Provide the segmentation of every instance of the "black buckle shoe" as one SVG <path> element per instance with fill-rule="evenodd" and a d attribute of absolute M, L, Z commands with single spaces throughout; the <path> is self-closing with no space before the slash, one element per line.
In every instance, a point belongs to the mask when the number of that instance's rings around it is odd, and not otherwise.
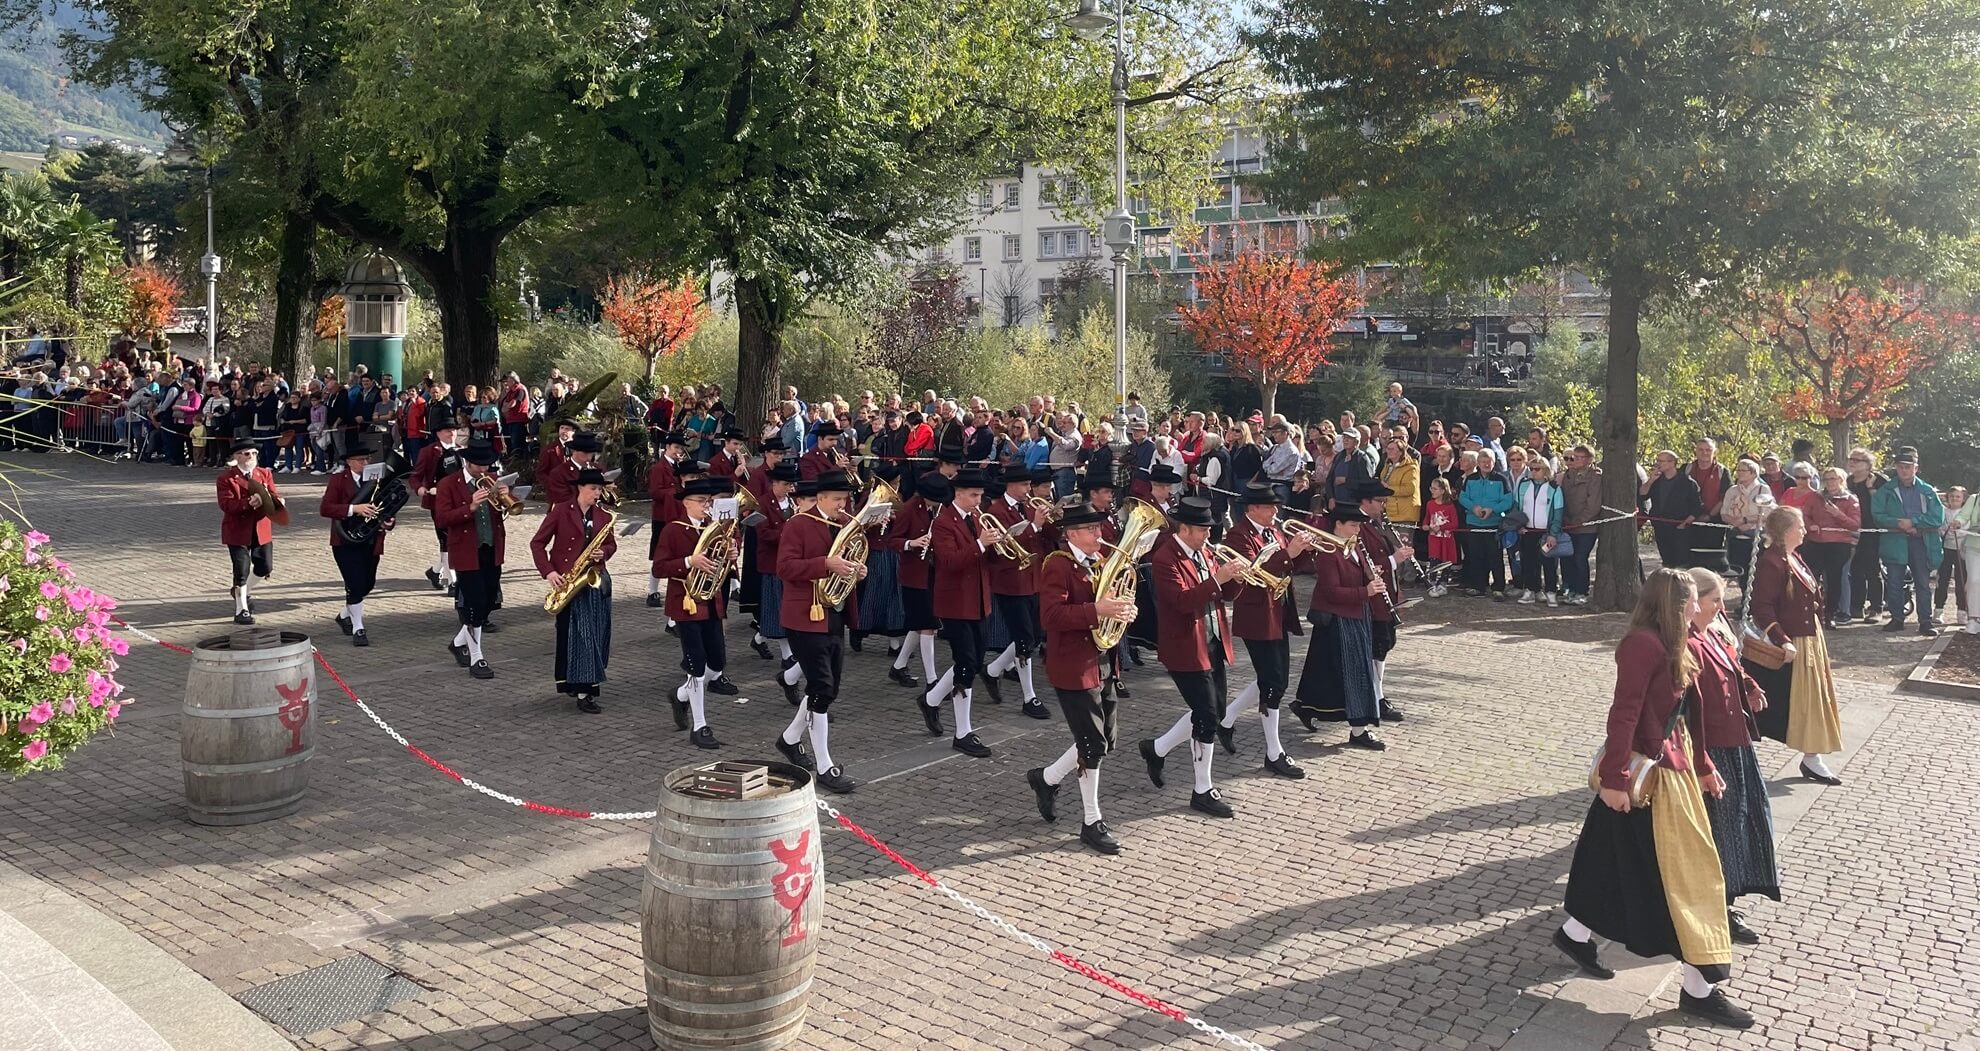
<path fill-rule="evenodd" d="M 1191 808 L 1214 817 L 1223 818 L 1234 818 L 1234 812 L 1230 805 L 1223 801 L 1218 790 L 1214 788 L 1203 792 L 1193 792 L 1190 801 Z"/>
<path fill-rule="evenodd" d="M 699 748 L 707 750 L 715 750 L 720 748 L 721 746 L 712 733 L 712 728 L 705 725 L 699 729 L 692 731 L 690 735 L 690 740 L 692 744 Z"/>
<path fill-rule="evenodd" d="M 456 660 L 459 666 L 465 668 L 471 665 L 468 646 L 449 643 L 446 647 Z"/>
<path fill-rule="evenodd" d="M 1145 666 L 1145 662 L 1141 656 L 1138 647 L 1130 646 L 1127 651 L 1127 656 L 1130 663 L 1136 667 L 1141 667 Z"/>
<path fill-rule="evenodd" d="M 931 736 L 939 736 L 945 733 L 940 714 L 941 710 L 939 705 L 929 705 L 924 697 L 918 705 L 928 731 Z"/>
<path fill-rule="evenodd" d="M 761 660 L 769 660 L 773 659 L 772 653 L 766 642 L 753 641 L 749 644 Z"/>
<path fill-rule="evenodd" d="M 1296 780 L 1305 779 L 1307 775 L 1303 769 L 1290 761 L 1289 756 L 1282 752 L 1279 756 L 1268 759 L 1264 762 L 1264 769 L 1280 777 Z"/>
<path fill-rule="evenodd" d="M 1226 727 L 1220 724 L 1216 727 L 1216 735 L 1225 752 L 1233 755 L 1237 753 L 1234 741 L 1235 727 Z"/>
<path fill-rule="evenodd" d="M 986 673 L 980 673 L 978 677 L 983 684 L 992 704 L 1002 704 L 1004 700 L 1001 690 L 1001 682 L 995 677 Z"/>
<path fill-rule="evenodd" d="M 602 708 L 594 699 L 587 695 L 579 695 L 576 700 L 576 706 L 579 711 L 588 714 L 597 714 L 602 713 Z"/>
<path fill-rule="evenodd" d="M 1082 825 L 1079 838 L 1082 843 L 1103 854 L 1112 855 L 1120 853 L 1121 847 L 1103 821 Z"/>
<path fill-rule="evenodd" d="M 369 647 L 369 642 L 367 632 L 362 629 L 356 629 L 352 635 L 352 644 L 356 647 Z"/>
<path fill-rule="evenodd" d="M 776 748 L 789 763 L 807 770 L 813 770 L 815 759 L 801 743 L 789 742 L 784 741 L 780 736 L 776 741 Z"/>
<path fill-rule="evenodd" d="M 826 771 L 816 774 L 816 781 L 818 785 L 835 794 L 849 794 L 855 790 L 858 783 L 845 775 L 840 767 L 835 766 Z"/>
<path fill-rule="evenodd" d="M 887 678 L 899 686 L 910 688 L 917 688 L 921 685 L 918 679 L 904 668 L 890 668 Z"/>
<path fill-rule="evenodd" d="M 1601 980 L 1613 979 L 1614 971 L 1600 963 L 1597 946 L 1592 941 L 1578 942 L 1568 936 L 1563 929 L 1556 928 L 1552 937 L 1553 944 L 1563 952 L 1586 976 Z"/>
<path fill-rule="evenodd" d="M 335 621 L 344 636 L 352 636 L 354 628 L 348 615 L 340 614 L 335 617 Z"/>
<path fill-rule="evenodd" d="M 236 613 L 232 619 L 233 623 L 241 625 L 253 625 L 256 621 L 251 613 L 243 611 Z"/>
<path fill-rule="evenodd" d="M 663 596 L 658 593 L 652 593 L 647 596 L 645 604 L 648 608 L 664 608 L 665 602 Z"/>
<path fill-rule="evenodd" d="M 1315 722 L 1315 717 L 1311 709 L 1300 705 L 1294 705 L 1289 708 L 1308 733 L 1319 733 L 1319 728 Z"/>
<path fill-rule="evenodd" d="M 678 633 L 676 625 L 672 623 L 666 623 L 664 630 L 666 635 L 678 637 Z"/>
<path fill-rule="evenodd" d="M 1386 743 L 1375 737 L 1372 732 L 1351 733 L 1346 743 L 1347 747 L 1379 752 L 1386 750 Z"/>
<path fill-rule="evenodd" d="M 991 749 L 982 743 L 975 733 L 971 731 L 968 735 L 952 739 L 952 748 L 956 751 L 974 758 L 986 758 L 992 755 Z"/>
<path fill-rule="evenodd" d="M 1139 744 L 1139 751 L 1147 767 L 1148 775 L 1152 783 L 1158 788 L 1164 787 L 1163 768 L 1167 759 L 1156 752 L 1154 739 L 1143 739 Z"/>
<path fill-rule="evenodd" d="M 1034 698 L 1025 702 L 1021 709 L 1023 714 L 1035 719 L 1046 720 L 1051 718 L 1051 712 L 1042 702 Z"/>
<path fill-rule="evenodd" d="M 485 659 L 473 663 L 469 669 L 471 676 L 476 679 L 484 680 L 493 679 L 495 675 Z"/>
<path fill-rule="evenodd" d="M 1027 779 L 1034 793 L 1038 810 L 1043 820 L 1049 823 L 1056 821 L 1055 806 L 1057 786 L 1047 783 L 1044 777 L 1044 768 L 1040 767 L 1027 770 Z"/>
<path fill-rule="evenodd" d="M 458 591 L 458 587 L 457 583 L 449 583 L 446 587 L 446 593 L 449 598 L 457 597 Z"/>
<path fill-rule="evenodd" d="M 1728 925 L 1733 942 L 1744 945 L 1759 945 L 1762 940 L 1760 935 L 1745 923 L 1741 914 L 1729 911 L 1728 916 Z"/>
<path fill-rule="evenodd" d="M 1735 1029 L 1746 1029 L 1754 1026 L 1754 1019 L 1751 1014 L 1731 1003 L 1722 990 L 1717 988 L 1705 997 L 1695 997 L 1681 990 L 1680 1012 Z"/>
<path fill-rule="evenodd" d="M 1386 722 L 1398 722 L 1403 721 L 1404 717 L 1403 711 L 1389 703 L 1385 698 L 1378 700 L 1378 712 L 1380 720 Z"/>
<path fill-rule="evenodd" d="M 718 675 L 707 682 L 706 687 L 710 692 L 726 696 L 734 696 L 739 694 L 739 688 L 724 675 Z"/>
<path fill-rule="evenodd" d="M 781 673 L 778 677 L 778 682 L 783 691 L 787 701 L 793 708 L 800 705 L 803 699 L 798 686 L 783 679 Z"/>
<path fill-rule="evenodd" d="M 433 589 L 438 590 L 442 588 L 441 578 L 437 572 L 429 568 L 425 571 L 424 575 Z"/>

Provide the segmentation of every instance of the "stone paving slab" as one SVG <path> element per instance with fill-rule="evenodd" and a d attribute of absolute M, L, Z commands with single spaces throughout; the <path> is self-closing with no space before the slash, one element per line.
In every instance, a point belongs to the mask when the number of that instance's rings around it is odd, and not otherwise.
<path fill-rule="evenodd" d="M 1271 1048 L 1500 1048 L 1536 1029 L 1583 1042 L 1591 1019 L 1622 1047 L 1953 1047 L 1970 1033 L 1980 960 L 1949 933 L 1974 930 L 1976 848 L 1962 785 L 1980 765 L 1980 708 L 1891 693 L 1918 648 L 1858 630 L 1836 641 L 1859 680 L 1841 684 L 1847 721 L 1881 712 L 1839 790 L 1781 781 L 1782 802 L 1807 806 L 1781 843 L 1788 900 L 1752 909 L 1769 943 L 1741 954 L 1734 989 L 1765 1027 L 1736 1037 L 1678 1022 L 1665 963 L 1645 964 L 1637 1002 L 1583 992 L 1549 943 L 1575 833 L 1589 800 L 1580 772 L 1602 726 L 1619 618 L 1447 598 L 1415 609 L 1390 669 L 1390 696 L 1409 711 L 1382 755 L 1343 751 L 1339 729 L 1309 737 L 1288 719 L 1288 749 L 1312 776 L 1296 784 L 1262 775 L 1256 724 L 1241 727 L 1239 756 L 1217 756 L 1217 775 L 1239 818 L 1223 823 L 1187 811 L 1185 788 L 1150 786 L 1132 744 L 1172 722 L 1182 705 L 1156 667 L 1134 670 L 1117 755 L 1104 766 L 1103 799 L 1126 854 L 1104 859 L 1078 848 L 1070 821 L 1039 822 L 1022 774 L 1065 748 L 1062 726 L 1027 719 L 978 700 L 991 760 L 944 755 L 873 651 L 852 656 L 832 735 L 834 755 L 865 784 L 844 812 L 965 894 L 1110 973 Z M 232 993 L 357 952 L 399 970 L 431 992 L 368 1018 L 298 1038 L 306 1048 L 646 1048 L 636 915 L 645 829 L 536 815 L 469 792 L 412 759 L 321 683 L 320 736 L 308 804 L 289 819 L 241 829 L 198 829 L 182 819 L 174 718 L 185 658 L 144 647 L 125 666 L 142 699 L 116 737 L 90 745 L 61 773 L 8 785 L 0 820 L 0 859 L 88 895 L 92 905 Z M 642 536 L 622 541 L 606 714 L 582 717 L 549 687 L 551 635 L 532 573 L 510 572 L 503 632 L 488 637 L 497 680 L 475 683 L 442 650 L 452 615 L 418 575 L 433 553 L 425 515 L 412 510 L 394 536 L 367 619 L 375 646 L 351 650 L 329 622 L 340 600 L 322 526 L 306 514 L 278 540 L 276 583 L 258 596 L 264 623 L 311 632 L 352 685 L 405 735 L 469 776 L 517 795 L 589 810 L 649 810 L 665 770 L 707 758 L 674 731 L 663 698 L 678 680 L 678 649 L 643 603 Z M 826 832 L 827 916 L 806 1047 L 1203 1047 L 1201 1037 L 985 929 L 846 834 Z M 228 605 L 209 473 L 39 457 L 69 481 L 26 485 L 29 511 L 94 585 L 124 597 L 132 621 L 182 644 L 222 629 Z M 710 699 L 721 758 L 763 757 L 790 712 L 739 624 L 730 626 L 730 671 L 743 697 Z M 310 509 L 317 483 L 281 478 Z M 144 515 L 129 516 L 132 487 L 142 488 Z M 1764 744 L 1769 770 L 1792 758 Z"/>

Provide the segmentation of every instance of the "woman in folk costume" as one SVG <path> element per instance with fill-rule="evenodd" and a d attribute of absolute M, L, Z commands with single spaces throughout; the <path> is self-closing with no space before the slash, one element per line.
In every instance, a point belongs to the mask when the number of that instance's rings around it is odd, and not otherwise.
<path fill-rule="evenodd" d="M 1736 638 L 1723 619 L 1725 582 L 1715 571 L 1695 567 L 1689 571 L 1698 590 L 1698 602 L 1687 643 L 1699 668 L 1697 679 L 1701 733 L 1708 757 L 1725 785 L 1723 795 L 1707 795 L 1705 802 L 1726 883 L 1729 928 L 1736 944 L 1759 944 L 1759 937 L 1731 907 L 1739 896 L 1757 894 L 1780 900 L 1779 877 L 1768 787 L 1753 747 L 1754 734 L 1751 714 L 1767 708 L 1763 690 L 1740 667 Z"/>
<path fill-rule="evenodd" d="M 585 570 L 578 560 L 603 531 L 606 537 L 588 559 L 599 571 L 596 585 L 583 588 L 556 614 L 555 680 L 558 691 L 573 697 L 579 710 L 592 715 L 603 711 L 596 701 L 605 680 L 611 639 L 611 579 L 603 564 L 616 552 L 616 539 L 610 533 L 615 516 L 599 500 L 606 484 L 602 471 L 586 466 L 576 473 L 572 500 L 552 506 L 530 544 L 535 567 L 554 591 L 564 586 L 568 576 Z"/>
<path fill-rule="evenodd" d="M 1831 666 L 1821 621 L 1825 602 L 1820 585 L 1800 553 L 1806 534 L 1802 513 L 1794 507 L 1780 507 L 1767 514 L 1761 529 L 1766 547 L 1755 563 L 1748 607 L 1753 626 L 1785 651 L 1786 661 L 1774 669 L 1748 658 L 1743 665 L 1765 691 L 1769 706 L 1756 718 L 1762 734 L 1804 754 L 1799 768 L 1804 777 L 1830 786 L 1842 783 L 1824 761 L 1823 755 L 1841 751 L 1840 721 Z"/>
<path fill-rule="evenodd" d="M 1618 941 L 1639 957 L 1676 956 L 1682 963 L 1681 1011 L 1738 1029 L 1752 1026 L 1751 1016 L 1728 1000 L 1721 986 L 1731 973 L 1732 945 L 1725 904 L 1725 883 L 1702 796 L 1725 790 L 1698 734 L 1697 665 L 1685 639 L 1698 596 L 1691 576 L 1682 570 L 1660 569 L 1649 575 L 1615 657 L 1617 673 L 1603 750 L 1596 766 L 1600 797 L 1591 803 L 1575 850 L 1565 898 L 1566 921 L 1553 934 L 1553 942 L 1589 976 L 1606 980 L 1614 974 L 1599 961 L 1594 935 Z"/>

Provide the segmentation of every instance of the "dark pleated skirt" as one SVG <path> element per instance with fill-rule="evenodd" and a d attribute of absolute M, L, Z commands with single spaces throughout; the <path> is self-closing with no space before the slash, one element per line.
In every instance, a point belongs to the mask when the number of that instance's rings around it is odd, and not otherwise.
<path fill-rule="evenodd" d="M 1743 659 L 1742 666 L 1762 688 L 1768 700 L 1766 710 L 1754 714 L 1755 721 L 1763 737 L 1785 743 L 1790 703 L 1792 664 L 1783 665 L 1780 669 L 1770 669 Z"/>
<path fill-rule="evenodd" d="M 1633 954 L 1649 958 L 1668 956 L 1682 958 L 1678 936 L 1671 917 L 1660 870 L 1650 809 L 1636 807 L 1626 814 L 1614 811 L 1597 798 L 1591 802 L 1573 858 L 1565 899 L 1566 912 L 1604 938 L 1624 945 Z M 1706 966 L 1699 968 L 1709 982 L 1729 977 L 1729 966 Z"/>
<path fill-rule="evenodd" d="M 905 629 L 905 613 L 900 599 L 899 576 L 899 552 L 889 549 L 870 551 L 867 562 L 868 574 L 860 586 L 858 621 L 861 631 L 886 635 L 898 634 Z"/>
<path fill-rule="evenodd" d="M 559 692 L 574 695 L 581 692 L 597 695 L 606 677 L 611 635 L 611 580 L 609 574 L 602 574 L 599 586 L 580 591 L 556 618 L 557 646 L 555 664 L 556 685 Z"/>
<path fill-rule="evenodd" d="M 985 649 L 986 659 L 1001 653 L 1012 641 L 1006 621 L 997 602 L 993 599 L 985 627 Z"/>
<path fill-rule="evenodd" d="M 1331 624 L 1316 625 L 1297 691 L 1299 707 L 1315 718 L 1330 721 L 1349 721 L 1362 726 L 1380 722 L 1373 680 L 1373 644 L 1370 618 L 1364 616 L 1352 620 L 1333 616 Z"/>
<path fill-rule="evenodd" d="M 937 630 L 941 625 L 934 614 L 932 604 L 932 593 L 929 589 L 903 586 L 900 590 L 901 604 L 903 612 L 903 627 L 909 631 Z"/>
<path fill-rule="evenodd" d="M 780 609 L 785 584 L 780 578 L 772 574 L 759 575 L 760 585 L 759 592 L 758 633 L 769 639 L 785 639 L 785 633 L 780 623 Z"/>
<path fill-rule="evenodd" d="M 1704 798 L 1724 876 L 1729 900 L 1748 894 L 1760 894 L 1778 901 L 1781 897 L 1768 787 L 1751 746 L 1708 749 L 1708 754 L 1727 786 L 1723 797 L 1716 799 L 1707 793 Z"/>

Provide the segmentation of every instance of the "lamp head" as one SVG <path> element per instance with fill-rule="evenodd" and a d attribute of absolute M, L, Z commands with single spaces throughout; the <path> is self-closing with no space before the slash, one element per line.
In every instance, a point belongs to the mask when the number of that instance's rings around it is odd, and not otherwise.
<path fill-rule="evenodd" d="M 1098 39 L 1115 27 L 1116 21 L 1115 17 L 1100 10 L 1099 0 L 1080 0 L 1076 12 L 1065 20 L 1065 24 L 1081 37 L 1090 40 Z"/>

